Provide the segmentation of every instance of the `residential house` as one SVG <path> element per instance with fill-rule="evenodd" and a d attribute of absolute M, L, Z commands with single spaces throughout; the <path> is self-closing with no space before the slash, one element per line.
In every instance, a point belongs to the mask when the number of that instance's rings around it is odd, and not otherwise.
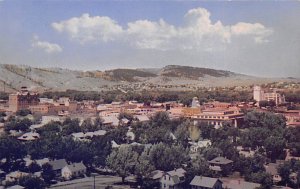
<path fill-rule="evenodd" d="M 209 168 L 214 171 L 219 172 L 230 171 L 232 167 L 233 161 L 230 160 L 224 157 L 218 156 L 220 157 L 217 157 L 209 161 L 208 160 L 209 166 Z"/>
<path fill-rule="evenodd" d="M 201 176 L 195 176 L 191 182 L 190 185 L 191 185 L 191 189 L 222 189 L 222 181 L 216 178 L 207 177 Z"/>
<path fill-rule="evenodd" d="M 209 147 L 211 145 L 211 141 L 209 140 L 200 140 L 202 141 L 194 142 L 190 142 L 188 143 L 192 146 L 190 146 L 190 150 L 192 153 L 196 153 L 198 152 L 200 148 L 207 147 Z"/>
<path fill-rule="evenodd" d="M 17 171 L 13 172 L 12 172 L 6 175 L 5 180 L 9 182 L 13 182 L 18 181 L 21 177 L 28 176 L 29 174 L 25 172 Z"/>
<path fill-rule="evenodd" d="M 70 165 L 66 165 L 61 171 L 61 174 L 64 179 L 69 180 L 72 178 L 73 178 L 84 175 L 86 172 L 86 166 L 82 163 L 74 163 Z"/>
<path fill-rule="evenodd" d="M 273 182 L 276 183 L 277 183 L 281 181 L 282 179 L 277 170 L 280 164 L 278 163 L 269 163 L 269 164 L 265 166 L 266 172 L 270 174 L 271 176 L 272 174 Z"/>
<path fill-rule="evenodd" d="M 185 180 L 185 175 L 186 171 L 184 169 L 180 168 L 181 169 L 175 169 L 175 170 L 164 173 L 163 177 L 160 180 L 161 188 L 164 189 L 181 189 L 182 187 L 182 185 Z"/>
<path fill-rule="evenodd" d="M 67 165 L 68 165 L 65 159 L 61 159 L 57 160 L 51 161 L 49 163 L 52 167 L 53 171 L 55 172 L 56 176 L 61 176 L 61 170 Z"/>

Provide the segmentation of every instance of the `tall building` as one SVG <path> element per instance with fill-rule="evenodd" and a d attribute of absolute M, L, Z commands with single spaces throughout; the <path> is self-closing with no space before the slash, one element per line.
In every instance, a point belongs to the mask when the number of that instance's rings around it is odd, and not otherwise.
<path fill-rule="evenodd" d="M 14 94 L 10 94 L 9 97 L 9 110 L 13 112 L 15 112 L 22 109 L 27 109 L 32 105 L 37 105 L 39 102 L 39 97 L 38 93 L 30 92 L 28 91 L 27 87 L 22 87 L 20 92 L 18 92 Z"/>
<path fill-rule="evenodd" d="M 199 108 L 200 106 L 200 105 L 199 101 L 197 97 L 195 97 L 192 99 L 192 103 L 191 107 L 194 108 Z"/>
<path fill-rule="evenodd" d="M 285 97 L 286 96 L 282 95 L 275 90 L 272 92 L 267 92 L 267 93 L 259 86 L 254 86 L 253 91 L 253 97 L 257 102 L 264 101 L 274 101 L 277 105 L 287 102 L 285 101 Z"/>
<path fill-rule="evenodd" d="M 254 86 L 253 93 L 253 97 L 255 101 L 259 102 L 263 100 L 263 95 L 264 91 L 262 90 L 260 86 Z"/>

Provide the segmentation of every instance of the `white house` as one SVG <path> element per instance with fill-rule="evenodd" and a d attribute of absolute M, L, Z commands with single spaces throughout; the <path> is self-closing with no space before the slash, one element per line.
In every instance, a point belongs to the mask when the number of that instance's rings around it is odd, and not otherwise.
<path fill-rule="evenodd" d="M 185 175 L 186 171 L 184 169 L 180 168 L 181 169 L 175 169 L 175 170 L 164 173 L 163 177 L 160 180 L 161 188 L 164 189 L 179 189 L 181 188 L 181 184 L 185 181 Z"/>
<path fill-rule="evenodd" d="M 13 172 L 12 172 L 6 175 L 5 180 L 9 182 L 13 182 L 16 181 L 22 177 L 29 175 L 28 173 L 17 171 Z"/>
<path fill-rule="evenodd" d="M 83 175 L 86 173 L 86 166 L 82 163 L 74 163 L 70 165 L 66 165 L 61 171 L 62 177 L 67 180 L 69 180 L 69 179 Z"/>
<path fill-rule="evenodd" d="M 190 146 L 191 144 L 190 150 L 193 154 L 194 153 L 198 152 L 199 149 L 205 147 L 209 147 L 211 145 L 211 141 L 209 140 L 200 140 L 202 141 L 194 142 L 189 142 Z"/>

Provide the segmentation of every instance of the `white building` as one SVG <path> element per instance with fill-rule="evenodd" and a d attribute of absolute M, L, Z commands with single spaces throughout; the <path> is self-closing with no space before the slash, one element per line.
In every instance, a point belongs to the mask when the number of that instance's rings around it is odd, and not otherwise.
<path fill-rule="evenodd" d="M 185 175 L 186 171 L 184 169 L 180 168 L 181 169 L 175 169 L 175 170 L 164 173 L 163 177 L 160 180 L 161 188 L 166 189 L 179 189 L 181 188 L 181 184 L 185 181 Z"/>
<path fill-rule="evenodd" d="M 192 101 L 192 103 L 191 107 L 194 108 L 199 108 L 200 107 L 200 103 L 197 97 L 194 97 Z"/>
<path fill-rule="evenodd" d="M 274 101 L 276 104 L 277 105 L 284 103 L 285 103 L 285 96 L 280 94 L 281 93 L 276 92 L 276 90 L 272 91 L 274 92 L 265 93 L 265 91 L 259 86 L 254 86 L 253 91 L 253 96 L 254 100 L 258 102 L 263 101 Z"/>
<path fill-rule="evenodd" d="M 16 181 L 22 177 L 30 175 L 28 173 L 17 171 L 13 172 L 12 172 L 6 175 L 5 180 L 9 182 L 13 182 Z"/>
<path fill-rule="evenodd" d="M 72 178 L 84 175 L 86 172 L 86 166 L 82 163 L 74 163 L 70 165 L 66 165 L 61 171 L 62 177 L 67 180 L 68 180 Z"/>

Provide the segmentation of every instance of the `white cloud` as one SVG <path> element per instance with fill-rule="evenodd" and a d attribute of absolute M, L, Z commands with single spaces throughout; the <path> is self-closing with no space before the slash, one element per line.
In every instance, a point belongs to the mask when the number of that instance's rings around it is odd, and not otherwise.
<path fill-rule="evenodd" d="M 80 43 L 93 42 L 101 42 L 118 41 L 127 43 L 136 48 L 143 49 L 157 49 L 161 50 L 182 49 L 187 49 L 204 50 L 210 49 L 210 51 L 223 49 L 235 40 L 246 38 L 251 39 L 251 41 L 258 44 L 268 42 L 268 37 L 273 33 L 272 29 L 266 27 L 260 23 L 252 23 L 240 22 L 233 25 L 225 25 L 220 21 L 213 23 L 210 17 L 210 12 L 203 8 L 190 9 L 184 16 L 185 22 L 183 26 L 177 27 L 166 22 L 162 18 L 158 22 L 146 20 L 139 20 L 127 23 L 126 29 L 121 26 L 114 20 L 108 17 L 92 16 L 85 14 L 79 17 L 74 17 L 63 21 L 52 23 L 52 27 L 59 33 L 65 33 L 72 39 L 78 40 Z"/>
<path fill-rule="evenodd" d="M 64 32 L 68 34 L 72 39 L 75 39 L 83 43 L 91 41 L 95 41 L 100 40 L 104 42 L 115 40 L 115 38 L 119 36 L 122 32 L 122 27 L 116 23 L 117 22 L 108 17 L 102 17 L 98 16 L 92 17 L 91 18 L 89 14 L 84 14 L 80 17 L 75 17 L 68 20 L 63 21 L 54 23 L 52 23 L 52 27 L 57 31 L 61 33 Z"/>
<path fill-rule="evenodd" d="M 41 49 L 47 53 L 51 54 L 52 53 L 57 53 L 62 52 L 63 49 L 58 44 L 52 43 L 45 41 L 40 41 L 38 36 L 35 35 L 33 38 L 32 43 L 31 42 L 32 47 L 36 48 Z"/>

